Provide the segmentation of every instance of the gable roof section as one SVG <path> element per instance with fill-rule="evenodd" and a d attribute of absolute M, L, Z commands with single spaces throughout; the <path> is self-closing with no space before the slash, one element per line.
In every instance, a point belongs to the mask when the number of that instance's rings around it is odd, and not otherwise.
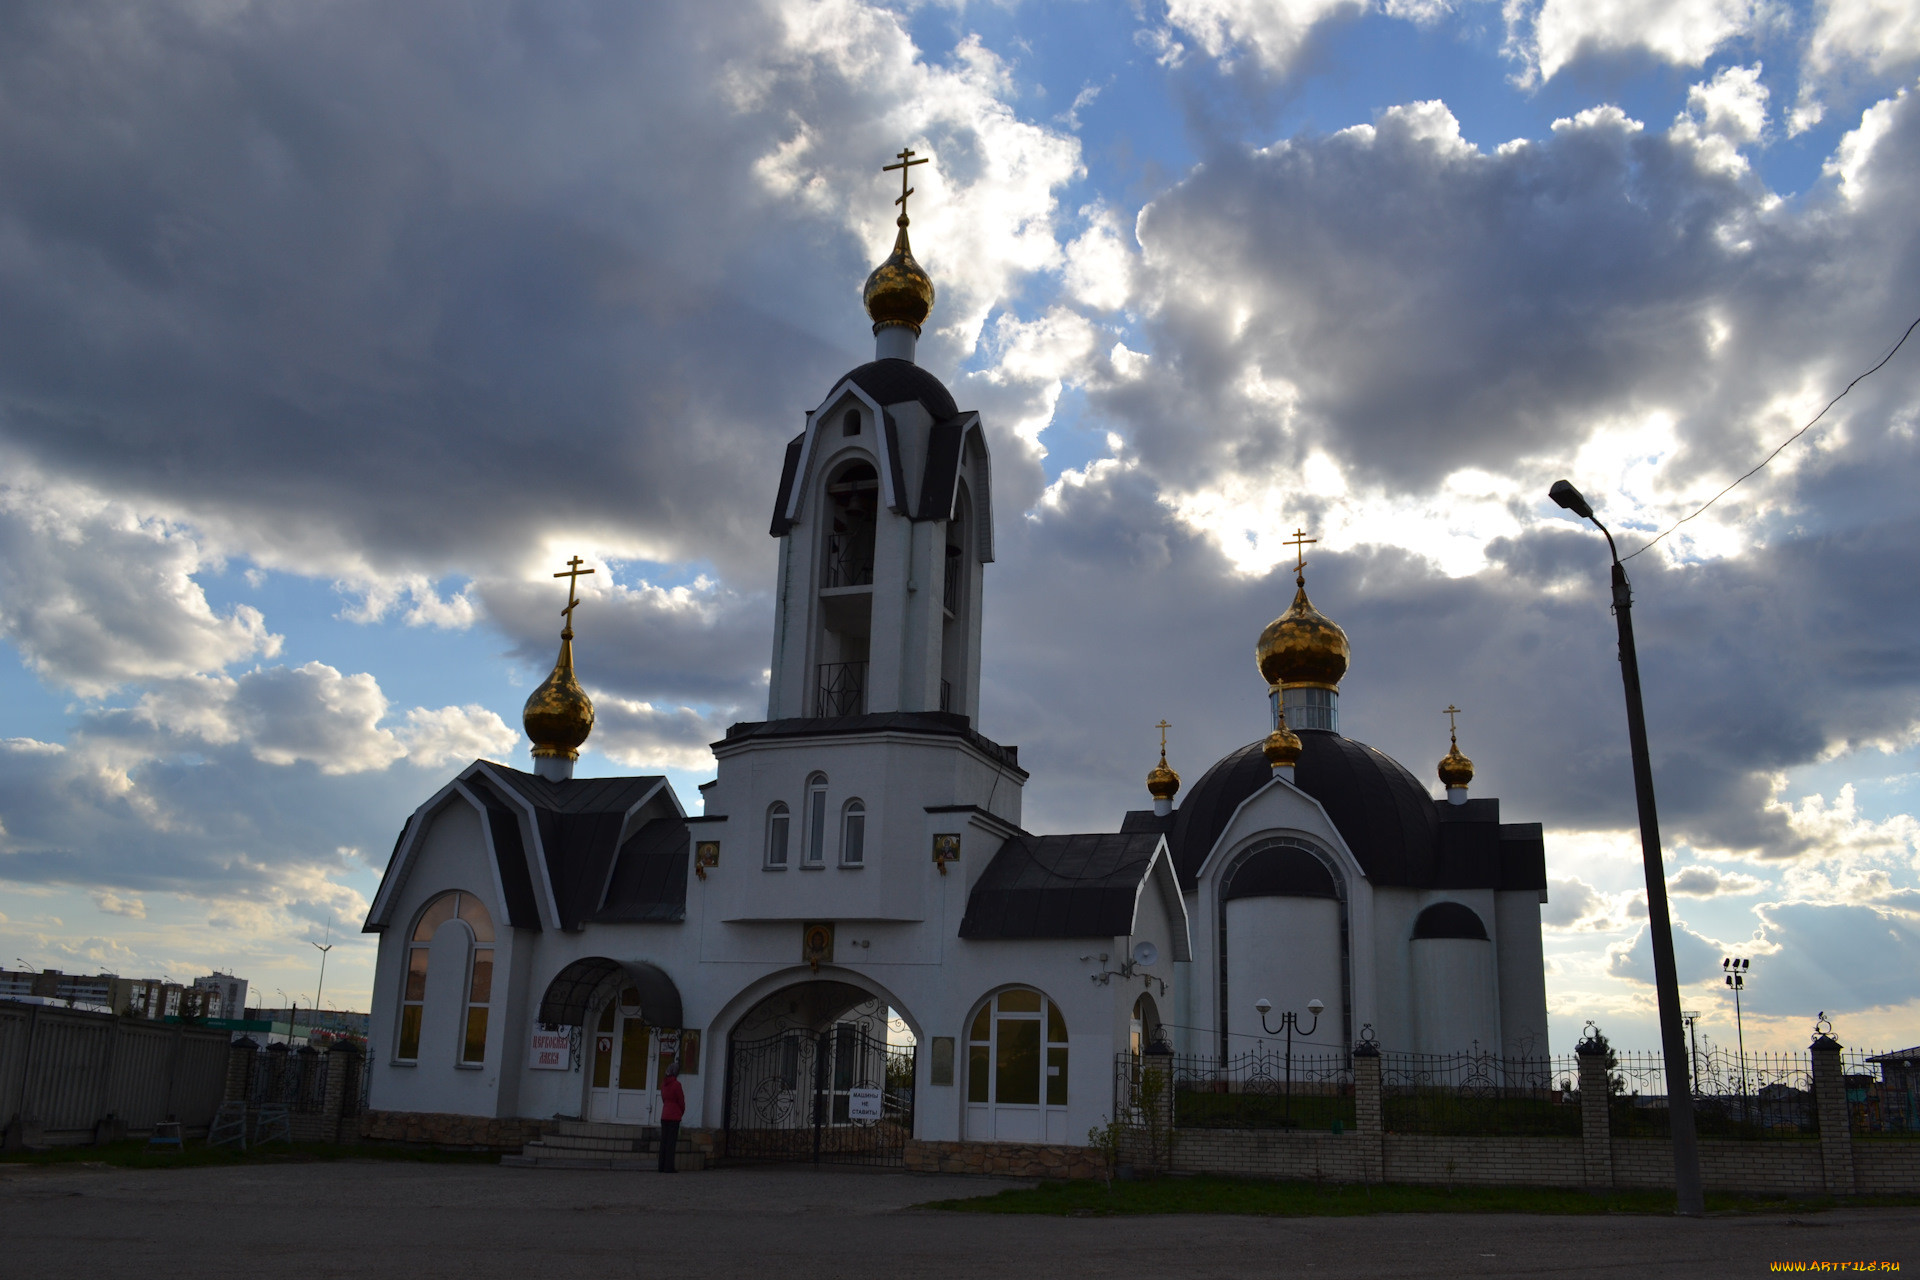
<path fill-rule="evenodd" d="M 621 846 L 609 879 L 603 903 L 591 919 L 597 923 L 628 922 L 676 922 L 685 920 L 686 908 L 689 826 L 682 817 L 661 817 L 647 823 Z"/>
<path fill-rule="evenodd" d="M 540 918 L 518 816 L 494 791 L 477 777 L 463 784 L 462 789 L 482 806 L 510 926 L 540 930 Z"/>
<path fill-rule="evenodd" d="M 511 790 L 531 812 L 562 929 L 576 929 L 600 909 L 629 815 L 663 787 L 666 779 L 658 775 L 570 780 L 559 784 L 503 765 L 489 764 L 485 769 L 495 782 Z"/>
<path fill-rule="evenodd" d="M 1110 937 L 1132 933 L 1137 901 L 1163 839 L 1158 833 L 1041 835 L 1024 834 L 1008 837 L 972 888 L 958 936 L 971 939 Z"/>
<path fill-rule="evenodd" d="M 975 553 L 984 564 L 994 561 L 991 506 L 991 465 L 985 435 L 977 412 L 969 411 L 949 421 L 938 422 L 930 429 L 920 496 L 914 517 L 920 521 L 952 519 L 967 443 L 972 439 L 986 465 L 980 466 L 973 478 L 981 491 L 974 495 Z"/>

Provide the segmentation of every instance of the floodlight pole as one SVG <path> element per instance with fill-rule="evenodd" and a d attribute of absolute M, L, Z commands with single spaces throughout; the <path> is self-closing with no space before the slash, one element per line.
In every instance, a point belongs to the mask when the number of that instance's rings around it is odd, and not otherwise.
<path fill-rule="evenodd" d="M 1619 656 L 1625 695 L 1649 915 L 1649 933 L 1653 955 L 1674 1162 L 1678 1215 L 1704 1216 L 1704 1203 L 1686 1042 L 1683 1030 L 1674 951 L 1631 610 L 1631 588 L 1610 532 L 1594 517 L 1587 501 L 1564 479 L 1554 485 L 1551 494 L 1556 503 L 1593 523 L 1606 537 L 1612 559 L 1611 578 L 1613 609 L 1617 623 Z"/>

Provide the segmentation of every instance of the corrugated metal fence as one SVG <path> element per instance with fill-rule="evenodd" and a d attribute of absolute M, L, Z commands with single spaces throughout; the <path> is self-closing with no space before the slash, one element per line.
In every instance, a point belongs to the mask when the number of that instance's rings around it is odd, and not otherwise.
<path fill-rule="evenodd" d="M 174 1118 L 190 1132 L 208 1127 L 224 1095 L 230 1035 L 225 1031 L 46 1006 L 0 1001 L 0 1111 L 10 1135 L 20 1128 L 35 1129 L 50 1143 L 89 1141 L 102 1121 L 112 1120 L 134 1134 L 150 1131 L 157 1122 Z"/>

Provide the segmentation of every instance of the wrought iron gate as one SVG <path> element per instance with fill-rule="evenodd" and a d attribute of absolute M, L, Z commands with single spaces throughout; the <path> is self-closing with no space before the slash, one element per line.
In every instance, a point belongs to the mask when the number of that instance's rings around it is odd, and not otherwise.
<path fill-rule="evenodd" d="M 861 1025 L 842 1022 L 821 1033 L 795 1028 L 757 1040 L 729 1043 L 724 1152 L 729 1158 L 876 1165 L 902 1165 L 906 1140 L 912 1136 L 916 1047 L 891 1045 Z"/>

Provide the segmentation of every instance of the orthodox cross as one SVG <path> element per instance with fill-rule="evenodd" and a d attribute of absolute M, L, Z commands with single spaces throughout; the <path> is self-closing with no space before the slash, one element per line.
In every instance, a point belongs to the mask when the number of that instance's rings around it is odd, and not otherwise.
<path fill-rule="evenodd" d="M 1451 704 L 1443 712 L 1449 715 L 1450 723 L 1450 739 L 1457 741 L 1457 724 L 1454 718 L 1463 710 Z"/>
<path fill-rule="evenodd" d="M 1306 537 L 1303 529 L 1296 528 L 1295 536 L 1282 544 L 1296 546 L 1297 559 L 1296 572 L 1297 579 L 1303 579 L 1304 559 L 1304 546 L 1317 543 L 1317 539 Z"/>
<path fill-rule="evenodd" d="M 596 572 L 591 568 L 579 568 L 585 562 L 576 555 L 568 563 L 568 569 L 554 574 L 555 578 L 565 577 L 569 579 L 569 603 L 563 611 L 566 630 L 571 631 L 571 615 L 579 602 L 576 595 L 577 577 Z"/>
<path fill-rule="evenodd" d="M 1163 719 L 1155 726 L 1160 732 L 1160 754 L 1164 761 L 1166 750 L 1166 730 L 1171 727 L 1169 723 Z"/>
<path fill-rule="evenodd" d="M 927 157 L 913 158 L 915 154 L 910 147 L 897 154 L 899 163 L 883 166 L 883 172 L 898 170 L 902 172 L 902 195 L 893 202 L 901 206 L 901 216 L 903 223 L 907 216 L 907 198 L 915 192 L 908 184 L 911 166 L 928 163 Z"/>

